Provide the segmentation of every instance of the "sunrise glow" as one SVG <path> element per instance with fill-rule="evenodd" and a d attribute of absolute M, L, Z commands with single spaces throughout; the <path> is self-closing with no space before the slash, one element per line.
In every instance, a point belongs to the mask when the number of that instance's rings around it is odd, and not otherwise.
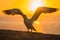
<path fill-rule="evenodd" d="M 51 14 L 44 14 L 43 12 L 38 18 L 36 21 L 35 20 L 33 24 L 34 24 L 35 29 L 37 30 L 38 32 L 47 32 L 47 33 L 52 33 L 55 32 L 55 31 L 59 33 L 60 32 L 59 29 L 60 28 L 60 24 L 59 21 L 60 21 L 60 0 L 0 0 L 0 29 L 10 29 L 11 30 L 13 29 L 13 30 L 19 30 L 21 31 L 24 30 L 24 31 L 27 31 L 27 28 L 25 26 L 23 21 L 23 17 L 21 15 L 14 15 L 13 17 L 12 15 L 7 15 L 3 12 L 3 10 L 7 10 L 7 9 L 13 9 L 13 8 L 17 8 L 20 9 L 23 12 L 23 14 L 25 14 L 28 18 L 31 18 L 38 7 L 41 7 L 42 6 L 42 7 L 45 6 L 46 7 L 58 8 L 59 10 Z M 58 25 L 58 27 L 56 25 Z M 54 22 L 54 21 L 56 21 Z M 55 22 L 57 22 L 55 23 Z M 14 23 L 12 24 L 12 23 Z M 50 22 L 51 21 L 51 22 Z M 56 29 L 57 28 L 57 29 Z"/>
<path fill-rule="evenodd" d="M 35 12 L 35 11 L 38 7 L 45 6 L 44 2 L 41 0 L 36 1 L 38 0 L 31 0 L 29 6 L 29 10 L 31 10 Z"/>
<path fill-rule="evenodd" d="M 33 21 L 38 25 L 39 25 L 39 21 Z"/>

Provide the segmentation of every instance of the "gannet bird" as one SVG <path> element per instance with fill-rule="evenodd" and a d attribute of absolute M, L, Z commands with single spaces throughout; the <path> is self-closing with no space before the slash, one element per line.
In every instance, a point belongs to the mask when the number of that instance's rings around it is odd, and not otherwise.
<path fill-rule="evenodd" d="M 43 7 L 38 7 L 36 11 L 32 17 L 31 19 L 28 19 L 26 15 L 24 14 L 23 13 L 20 9 L 15 8 L 6 10 L 4 10 L 2 11 L 9 15 L 13 15 L 17 14 L 22 16 L 24 20 L 24 24 L 25 24 L 28 30 L 28 33 L 30 28 L 32 33 L 32 30 L 36 31 L 36 30 L 33 25 L 32 25 L 35 20 L 37 20 L 37 19 L 41 13 L 51 13 L 57 11 L 57 9 L 55 8 Z"/>

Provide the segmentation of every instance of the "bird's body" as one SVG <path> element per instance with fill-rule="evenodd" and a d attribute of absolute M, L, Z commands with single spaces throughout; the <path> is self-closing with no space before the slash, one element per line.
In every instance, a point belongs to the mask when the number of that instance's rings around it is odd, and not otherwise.
<path fill-rule="evenodd" d="M 30 28 L 32 33 L 32 30 L 36 31 L 36 30 L 32 24 L 29 19 L 28 20 L 24 20 L 24 24 L 25 24 L 29 32 L 29 30 Z"/>
<path fill-rule="evenodd" d="M 37 30 L 33 27 L 32 23 L 34 23 L 29 19 L 23 14 L 21 15 L 24 19 L 24 23 L 26 26 L 29 32 L 29 29 L 31 29 L 31 33 L 33 29 L 35 31 Z"/>

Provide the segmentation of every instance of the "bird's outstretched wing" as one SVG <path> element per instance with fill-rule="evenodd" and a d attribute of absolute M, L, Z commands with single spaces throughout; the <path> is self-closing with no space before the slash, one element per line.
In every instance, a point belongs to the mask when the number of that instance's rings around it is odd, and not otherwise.
<path fill-rule="evenodd" d="M 37 9 L 36 12 L 35 12 L 30 20 L 34 21 L 37 20 L 37 19 L 40 15 L 42 13 L 37 11 L 39 9 Z"/>
<path fill-rule="evenodd" d="M 37 20 L 37 19 L 41 14 L 42 13 L 51 13 L 57 11 L 57 9 L 56 8 L 44 7 L 39 7 L 39 9 L 38 7 L 36 11 L 30 20 L 35 21 L 33 20 Z"/>
<path fill-rule="evenodd" d="M 2 11 L 6 13 L 4 14 L 10 15 L 21 14 L 22 14 L 22 11 L 20 9 L 14 8 L 12 9 L 4 10 Z"/>

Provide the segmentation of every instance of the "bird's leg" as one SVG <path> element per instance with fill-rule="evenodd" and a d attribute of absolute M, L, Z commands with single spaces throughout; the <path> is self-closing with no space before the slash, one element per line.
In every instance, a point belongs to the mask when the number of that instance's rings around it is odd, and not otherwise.
<path fill-rule="evenodd" d="M 31 31 L 32 33 L 32 28 Z"/>
<path fill-rule="evenodd" d="M 29 33 L 29 28 L 28 31 Z"/>

